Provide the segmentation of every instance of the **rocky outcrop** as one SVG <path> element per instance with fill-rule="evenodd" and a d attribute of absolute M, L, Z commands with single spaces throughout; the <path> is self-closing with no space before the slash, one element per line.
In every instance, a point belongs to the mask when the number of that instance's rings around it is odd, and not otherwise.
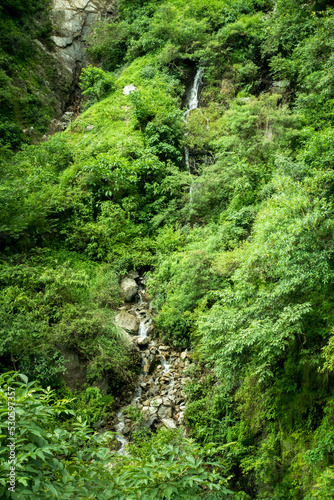
<path fill-rule="evenodd" d="M 77 84 L 81 69 L 89 62 L 85 53 L 85 38 L 93 28 L 95 23 L 102 18 L 109 19 L 117 17 L 116 0 L 52 0 L 50 15 L 53 26 L 53 33 L 51 37 L 51 44 L 45 44 L 38 40 L 34 40 L 36 52 L 36 58 L 44 62 L 40 70 L 46 92 L 46 100 L 52 102 L 53 117 L 48 130 L 48 134 L 42 137 L 42 141 L 48 140 L 48 136 L 65 129 L 80 110 L 80 92 Z M 31 131 L 25 131 L 26 134 L 31 134 Z"/>
<path fill-rule="evenodd" d="M 95 23 L 102 18 L 107 19 L 117 16 L 116 0 L 53 0 L 52 9 L 52 18 L 55 28 L 53 36 L 51 37 L 55 45 L 55 49 L 59 59 L 66 70 L 74 76 L 78 70 L 87 63 L 87 58 L 84 51 L 84 38 L 88 35 Z"/>

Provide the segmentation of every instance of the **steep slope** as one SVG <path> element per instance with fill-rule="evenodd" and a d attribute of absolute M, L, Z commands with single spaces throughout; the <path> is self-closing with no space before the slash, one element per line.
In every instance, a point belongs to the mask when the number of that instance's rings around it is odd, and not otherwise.
<path fill-rule="evenodd" d="M 79 393 L 74 411 L 84 411 L 91 424 L 95 426 L 102 403 L 94 387 L 107 379 L 109 396 L 119 398 L 124 387 L 130 391 L 139 373 L 112 321 L 121 302 L 118 282 L 132 270 L 145 275 L 152 303 L 156 338 L 177 350 L 190 350 L 193 362 L 188 367 L 186 430 L 197 443 L 185 441 L 177 432 L 153 434 L 143 422 L 139 408 L 128 408 L 127 419 L 137 423 L 128 457 L 111 456 L 113 476 L 103 472 L 103 485 L 83 476 L 86 485 L 91 481 L 97 498 L 103 498 L 102 488 L 110 481 L 108 498 L 187 498 L 328 499 L 333 498 L 333 325 L 333 91 L 333 11 L 329 2 L 269 1 L 125 0 L 118 3 L 119 18 L 100 22 L 88 40 L 88 54 L 98 67 L 89 66 L 80 74 L 86 109 L 64 132 L 37 146 L 25 146 L 15 156 L 4 150 L 0 207 L 2 258 L 1 362 L 3 371 L 15 367 L 40 383 L 51 384 L 62 395 L 69 394 L 62 381 L 63 361 L 58 345 L 74 350 L 87 363 L 90 386 Z M 197 104 L 186 114 L 190 90 L 197 75 L 201 74 Z"/>

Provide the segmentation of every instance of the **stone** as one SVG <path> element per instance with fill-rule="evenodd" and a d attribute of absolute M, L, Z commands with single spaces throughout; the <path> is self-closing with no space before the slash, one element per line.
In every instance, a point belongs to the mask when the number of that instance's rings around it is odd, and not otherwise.
<path fill-rule="evenodd" d="M 134 298 L 137 293 L 138 289 L 138 286 L 134 279 L 130 278 L 124 278 L 121 282 L 120 286 L 123 294 L 125 298 L 125 300 L 130 301 Z"/>
<path fill-rule="evenodd" d="M 138 333 L 139 326 L 139 322 L 137 318 L 125 311 L 121 311 L 116 315 L 115 320 L 115 322 L 118 327 L 122 328 L 128 332 L 134 334 Z"/>
<path fill-rule="evenodd" d="M 132 84 L 129 85 L 124 87 L 123 90 L 123 94 L 125 95 L 129 95 L 130 91 L 131 92 L 139 90 Z"/>
<path fill-rule="evenodd" d="M 139 276 L 138 272 L 134 271 L 130 271 L 127 275 L 126 277 L 129 278 L 134 279 L 138 279 L 139 277 Z"/>
<path fill-rule="evenodd" d="M 158 416 L 162 419 L 167 418 L 171 418 L 172 416 L 172 408 L 170 407 L 165 406 L 161 405 L 158 411 Z"/>
<path fill-rule="evenodd" d="M 159 412 L 158 411 L 158 407 L 152 406 L 151 405 L 148 409 L 149 412 L 154 414 L 155 413 Z"/>
<path fill-rule="evenodd" d="M 173 402 L 168 398 L 163 398 L 163 402 L 162 400 L 164 406 L 173 406 Z"/>
<path fill-rule="evenodd" d="M 149 337 L 146 337 L 142 338 L 138 338 L 137 341 L 138 346 L 143 347 L 147 346 L 149 344 L 150 340 L 150 338 Z"/>
<path fill-rule="evenodd" d="M 151 401 L 151 405 L 158 406 L 160 406 L 163 402 L 162 398 L 158 397 L 156 398 L 155 398 Z"/>
<path fill-rule="evenodd" d="M 221 88 L 220 93 L 223 94 L 228 95 L 233 94 L 234 90 L 234 86 L 231 80 L 224 78 L 221 83 Z"/>
<path fill-rule="evenodd" d="M 176 427 L 176 425 L 173 419 L 169 418 L 163 418 L 162 421 L 166 428 L 171 429 L 175 429 Z"/>
<path fill-rule="evenodd" d="M 182 360 L 186 360 L 185 359 L 187 356 L 187 351 L 183 351 L 185 352 L 182 352 L 180 356 Z"/>
<path fill-rule="evenodd" d="M 84 132 L 88 132 L 94 129 L 94 125 L 89 125 L 85 127 Z"/>
<path fill-rule="evenodd" d="M 145 302 L 151 302 L 151 298 L 149 294 L 147 292 L 143 291 L 141 291 L 142 300 Z"/>

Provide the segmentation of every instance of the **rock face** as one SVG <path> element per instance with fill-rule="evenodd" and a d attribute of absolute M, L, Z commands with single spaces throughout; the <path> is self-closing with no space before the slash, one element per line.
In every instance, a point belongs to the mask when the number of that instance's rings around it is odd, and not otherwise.
<path fill-rule="evenodd" d="M 102 18 L 106 19 L 117 18 L 117 0 L 52 0 L 50 15 L 51 21 L 54 27 L 52 36 L 53 48 L 38 40 L 34 40 L 36 50 L 39 58 L 43 60 L 48 68 L 44 76 L 44 84 L 52 98 L 53 116 L 47 134 L 42 138 L 42 142 L 48 140 L 48 136 L 65 129 L 69 126 L 72 120 L 79 111 L 80 95 L 77 84 L 81 69 L 89 62 L 84 50 L 84 39 L 91 30 L 96 22 Z M 31 133 L 27 129 L 24 133 Z"/>
<path fill-rule="evenodd" d="M 139 326 L 139 322 L 137 318 L 131 314 L 125 311 L 122 311 L 116 315 L 115 320 L 116 325 L 130 333 L 135 334 L 138 332 Z"/>
<path fill-rule="evenodd" d="M 52 37 L 58 57 L 65 69 L 75 77 L 78 69 L 80 69 L 88 62 L 84 51 L 84 39 L 89 33 L 94 25 L 102 16 L 106 19 L 116 17 L 117 11 L 115 0 L 53 0 L 52 9 L 52 19 L 56 28 Z"/>
<path fill-rule="evenodd" d="M 125 300 L 129 301 L 133 300 L 133 299 L 137 293 L 138 289 L 138 286 L 135 280 L 131 278 L 127 277 L 127 278 L 123 279 L 120 286 L 125 299 Z"/>

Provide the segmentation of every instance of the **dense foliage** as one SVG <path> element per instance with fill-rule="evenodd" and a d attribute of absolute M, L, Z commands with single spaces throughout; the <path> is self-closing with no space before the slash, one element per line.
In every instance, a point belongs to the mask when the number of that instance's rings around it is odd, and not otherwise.
<path fill-rule="evenodd" d="M 2 373 L 15 368 L 45 388 L 50 385 L 61 399 L 73 397 L 63 381 L 64 355 L 69 349 L 85 363 L 88 384 L 67 407 L 73 414 L 82 413 L 87 423 L 79 438 L 72 418 L 48 391 L 27 395 L 48 410 L 36 424 L 51 450 L 37 459 L 35 437 L 31 441 L 31 473 L 20 483 L 44 499 L 53 496 L 87 498 L 85 487 L 94 498 L 229 498 L 273 500 L 334 499 L 334 479 L 334 335 L 333 297 L 334 107 L 334 12 L 329 1 L 270 0 L 121 0 L 118 19 L 99 22 L 87 41 L 87 51 L 93 63 L 81 73 L 81 86 L 87 99 L 85 110 L 66 131 L 39 145 L 25 145 L 14 155 L 7 139 L 1 144 L 0 233 L 1 250 L 0 359 Z M 146 274 L 155 312 L 155 331 L 164 341 L 192 351 L 186 420 L 192 440 L 165 431 L 131 444 L 131 458 L 110 457 L 106 440 L 98 460 L 94 459 L 99 438 L 86 427 L 112 412 L 113 399 L 122 385 L 131 385 L 138 371 L 126 340 L 113 325 L 113 315 L 120 302 L 118 282 L 131 269 Z M 183 120 L 188 93 L 198 66 L 203 68 L 200 107 Z M 36 484 L 36 460 L 44 460 L 47 476 Z M 18 23 L 7 2 L 0 21 Z M 28 447 L 28 423 L 23 421 L 22 447 Z M 59 441 L 61 432 L 71 436 L 61 452 Z M 108 379 L 108 395 L 94 386 Z M 190 175 L 185 164 L 185 146 L 189 152 Z M 133 84 L 137 89 L 124 95 L 123 87 Z M 89 439 L 87 454 L 78 450 Z M 111 471 L 103 466 L 115 460 Z"/>

